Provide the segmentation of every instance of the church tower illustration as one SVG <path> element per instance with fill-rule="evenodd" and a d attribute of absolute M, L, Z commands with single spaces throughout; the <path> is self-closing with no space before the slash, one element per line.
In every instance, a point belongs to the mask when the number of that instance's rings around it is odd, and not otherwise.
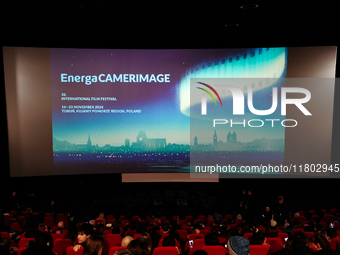
<path fill-rule="evenodd" d="M 194 141 L 194 146 L 197 146 L 198 142 L 197 136 L 195 136 Z"/>
<path fill-rule="evenodd" d="M 230 131 L 227 136 L 227 143 L 232 143 L 237 141 L 237 136 L 235 132 L 235 130 L 231 135 Z"/>
<path fill-rule="evenodd" d="M 87 143 L 86 148 L 88 150 L 90 150 L 92 146 L 92 142 L 91 141 L 90 136 L 89 134 Z"/>
<path fill-rule="evenodd" d="M 216 130 L 214 131 L 213 142 L 213 146 L 217 146 L 217 137 Z"/>

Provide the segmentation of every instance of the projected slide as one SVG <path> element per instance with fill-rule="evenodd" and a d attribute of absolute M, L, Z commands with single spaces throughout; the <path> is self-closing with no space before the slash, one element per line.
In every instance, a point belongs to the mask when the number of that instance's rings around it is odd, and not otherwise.
<path fill-rule="evenodd" d="M 298 167 L 303 164 L 331 163 L 332 145 L 340 144 L 332 136 L 332 124 L 338 122 L 336 108 L 333 116 L 334 87 L 336 47 L 290 47 L 230 49 L 171 49 L 167 50 L 38 48 L 21 47 L 3 47 L 10 171 L 11 176 L 26 176 L 113 173 L 189 173 L 193 169 L 201 169 L 206 165 L 234 165 L 238 170 L 242 165 L 281 164 Z M 302 104 L 313 116 L 305 115 L 297 106 L 288 103 L 286 114 L 282 114 L 282 91 L 293 87 L 304 88 L 310 92 L 312 99 Z M 233 95 L 228 85 L 233 85 L 240 96 Z M 301 77 L 313 80 L 300 81 Z"/>
<path fill-rule="evenodd" d="M 190 101 L 190 78 L 198 77 L 203 78 L 278 77 L 284 77 L 287 57 L 286 48 L 258 48 L 260 49 L 216 50 L 90 50 L 78 49 L 50 49 L 50 61 L 52 97 L 53 143 L 53 156 L 56 174 L 77 163 L 82 171 L 93 171 L 93 167 L 104 172 L 189 172 L 190 148 L 194 145 L 194 141 L 190 141 L 190 104 L 194 105 L 199 102 Z M 279 153 L 282 159 L 284 148 L 284 129 L 278 127 L 276 132 L 280 139 Z M 211 144 L 217 142 L 212 140 L 213 134 L 205 134 L 211 138 L 200 144 Z M 256 138 L 263 138 L 267 135 L 262 133 Z M 263 85 L 270 88 L 272 83 Z"/>

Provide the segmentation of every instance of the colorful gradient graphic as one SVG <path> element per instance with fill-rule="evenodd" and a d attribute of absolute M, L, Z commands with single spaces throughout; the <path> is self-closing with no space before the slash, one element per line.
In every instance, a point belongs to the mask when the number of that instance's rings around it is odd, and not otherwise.
<path fill-rule="evenodd" d="M 218 98 L 220 102 L 220 103 L 222 107 L 222 102 L 220 97 L 219 95 L 214 88 L 207 84 L 200 82 L 198 82 L 198 83 L 208 87 L 209 88 L 213 91 Z M 202 90 L 206 92 L 206 93 L 210 95 L 213 100 L 216 106 L 217 104 L 213 96 L 210 92 L 205 89 L 198 87 L 197 88 Z"/>

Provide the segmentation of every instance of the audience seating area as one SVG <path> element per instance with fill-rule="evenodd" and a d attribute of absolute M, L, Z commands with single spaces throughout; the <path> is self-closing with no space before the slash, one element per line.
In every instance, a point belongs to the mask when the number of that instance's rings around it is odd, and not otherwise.
<path fill-rule="evenodd" d="M 97 219 L 93 221 L 93 228 L 105 238 L 103 249 L 103 254 L 108 255 L 113 255 L 116 251 L 128 248 L 125 246 L 121 246 L 122 239 L 126 236 L 130 236 L 136 239 L 140 237 L 141 233 L 139 226 L 143 226 L 153 239 L 153 241 L 158 240 L 153 245 L 152 255 L 171 255 L 186 254 L 191 255 L 198 250 L 203 250 L 210 254 L 218 255 L 228 254 L 227 241 L 232 235 L 241 235 L 245 238 L 251 241 L 254 234 L 252 227 L 256 227 L 257 231 L 267 233 L 267 227 L 259 224 L 252 226 L 242 219 L 236 219 L 236 215 L 227 214 L 219 221 L 217 215 L 188 215 L 184 217 L 176 216 L 169 217 L 163 216 L 158 219 L 148 216 L 144 217 L 137 215 L 130 218 L 123 215 L 118 216 L 116 219 L 114 215 L 106 215 L 105 222 L 111 225 L 103 225 L 103 219 Z M 34 241 L 34 238 L 26 236 L 26 230 L 29 222 L 35 219 L 43 219 L 37 228 L 42 232 L 50 232 L 53 239 L 53 253 L 58 254 L 75 255 L 83 253 L 83 246 L 79 251 L 74 251 L 72 247 L 77 243 L 75 223 L 64 214 L 55 215 L 48 213 L 42 216 L 37 212 L 33 213 L 10 211 L 10 213 L 0 216 L 4 223 L 4 227 L 7 231 L 1 232 L 2 238 L 7 238 L 11 240 L 12 245 L 18 248 L 17 255 L 21 255 L 24 250 Z M 334 208 L 328 211 L 322 209 L 318 215 L 313 209 L 307 212 L 300 211 L 288 213 L 289 217 L 288 222 L 291 224 L 287 227 L 276 225 L 277 237 L 266 236 L 266 244 L 250 244 L 250 255 L 268 255 L 276 253 L 285 248 L 288 238 L 293 237 L 295 233 L 304 233 L 309 238 L 313 237 L 316 233 L 323 233 L 332 226 L 337 229 L 340 218 L 337 209 Z M 175 247 L 162 246 L 163 241 L 170 233 L 162 230 L 163 224 L 176 224 L 176 221 L 178 225 L 175 231 L 171 233 L 176 233 Z M 218 240 L 218 244 L 214 245 L 206 245 L 205 238 L 208 234 L 213 234 L 217 236 Z M 331 239 L 329 247 L 335 251 L 337 243 L 340 243 L 340 231 L 337 230 L 337 235 Z M 64 223 L 62 233 L 57 233 L 60 220 Z M 119 233 L 113 233 L 112 225 L 119 227 Z M 197 229 L 197 225 L 202 226 Z"/>

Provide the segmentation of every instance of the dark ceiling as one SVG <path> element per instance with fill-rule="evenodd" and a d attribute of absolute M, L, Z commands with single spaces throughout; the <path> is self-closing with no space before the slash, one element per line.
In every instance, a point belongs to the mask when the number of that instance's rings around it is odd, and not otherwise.
<path fill-rule="evenodd" d="M 203 2 L 198 1 L 194 4 L 159 3 L 147 4 L 143 1 L 136 2 L 130 1 L 117 1 L 113 2 L 95 1 L 76 1 L 65 4 L 58 2 L 42 2 L 34 3 L 30 2 L 18 3 L 13 1 L 4 5 L 3 11 L 5 19 L 2 23 L 2 45 L 27 46 L 63 47 L 136 48 L 185 48 L 282 46 L 331 45 L 337 45 L 338 26 L 339 22 L 336 13 L 337 4 L 324 1 L 310 1 L 306 4 L 299 1 L 227 1 L 223 3 Z"/>

